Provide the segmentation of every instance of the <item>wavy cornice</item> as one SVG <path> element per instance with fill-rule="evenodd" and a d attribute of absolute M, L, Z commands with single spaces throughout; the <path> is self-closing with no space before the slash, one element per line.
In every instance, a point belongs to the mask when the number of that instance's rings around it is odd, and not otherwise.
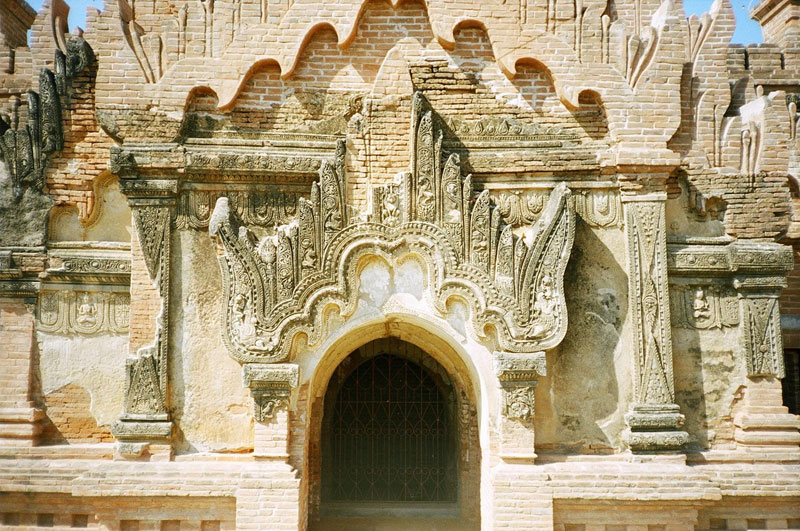
<path fill-rule="evenodd" d="M 680 3 L 664 0 L 641 35 L 633 29 L 632 22 L 621 18 L 599 33 L 593 29 L 601 23 L 592 19 L 584 28 L 582 20 L 576 20 L 577 33 L 585 32 L 585 38 L 565 39 L 561 33 L 542 29 L 533 22 L 522 23 L 518 12 L 498 0 L 452 4 L 443 0 L 428 0 L 424 3 L 433 37 L 445 50 L 454 48 L 457 28 L 467 25 L 485 29 L 500 70 L 513 79 L 519 62 L 532 62 L 547 72 L 562 103 L 569 109 L 579 108 L 581 93 L 590 92 L 606 109 L 610 135 L 618 144 L 612 164 L 642 165 L 642 158 L 666 166 L 677 164 L 678 158 L 666 149 L 666 143 L 678 128 L 680 113 L 680 86 L 676 81 L 681 75 L 689 32 Z M 346 49 L 357 38 L 359 21 L 369 0 L 345 0 L 336 3 L 336 9 L 320 9 L 315 0 L 296 0 L 281 16 L 262 23 L 244 20 L 223 51 L 207 52 L 202 56 L 179 56 L 179 60 L 165 65 L 161 76 L 142 72 L 143 88 L 144 98 L 171 115 L 181 114 L 193 90 L 202 88 L 215 92 L 221 110 L 232 108 L 248 79 L 264 65 L 276 65 L 285 80 L 293 75 L 306 45 L 320 29 L 329 28 L 335 31 L 339 49 Z M 137 38 L 121 40 L 121 54 L 132 66 L 146 64 L 146 54 L 147 24 L 138 25 L 130 16 L 129 10 L 110 4 L 107 16 L 118 17 L 125 33 Z M 610 47 L 612 29 L 622 36 L 622 41 L 614 40 L 614 48 L 598 61 L 591 53 L 579 53 L 589 47 Z M 653 120 L 631 123 L 630 114 L 647 116 Z M 629 64 L 620 65 L 614 56 L 630 55 Z M 154 39 L 162 27 L 153 17 Z M 100 92 L 97 107 L 104 108 L 104 93 Z M 393 8 L 404 3 L 399 0 L 393 0 Z"/>

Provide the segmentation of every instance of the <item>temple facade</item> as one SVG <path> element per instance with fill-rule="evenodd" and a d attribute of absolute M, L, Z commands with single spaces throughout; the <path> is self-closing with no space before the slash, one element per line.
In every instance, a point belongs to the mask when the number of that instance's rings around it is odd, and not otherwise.
<path fill-rule="evenodd" d="M 622 531 L 717 529 L 800 529 L 800 267 L 794 268 L 800 239 L 800 1 L 761 0 L 750 12 L 763 29 L 764 45 L 730 44 L 736 24 L 731 0 L 715 0 L 706 15 L 688 17 L 680 0 L 105 0 L 103 10 L 88 8 L 86 28 L 70 28 L 65 0 L 46 0 L 38 14 L 23 0 L 1 0 L 0 16 L 0 530 L 87 528 L 109 530 L 345 530 L 374 529 Z"/>

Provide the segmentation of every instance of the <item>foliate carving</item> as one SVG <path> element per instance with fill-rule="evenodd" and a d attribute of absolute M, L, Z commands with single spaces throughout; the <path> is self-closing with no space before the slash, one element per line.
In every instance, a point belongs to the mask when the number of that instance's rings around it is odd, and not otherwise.
<path fill-rule="evenodd" d="M 156 350 L 152 348 L 144 352 L 140 351 L 139 357 L 126 360 L 127 380 L 127 386 L 125 396 L 125 411 L 127 415 L 141 415 L 162 414 L 166 412 L 164 396 L 159 381 L 159 363 L 156 356 Z"/>
<path fill-rule="evenodd" d="M 449 130 L 450 134 L 443 141 L 444 148 L 458 148 L 462 146 L 475 147 L 495 147 L 507 144 L 512 145 L 516 148 L 525 147 L 558 147 L 562 145 L 562 141 L 577 140 L 579 136 L 557 127 L 546 127 L 536 124 L 523 123 L 512 117 L 489 117 L 474 121 L 463 120 L 458 118 L 450 117 L 441 124 L 443 129 Z"/>
<path fill-rule="evenodd" d="M 622 206 L 619 193 L 614 190 L 608 189 L 602 190 L 586 190 L 573 194 L 572 199 L 576 213 L 582 218 L 587 225 L 597 228 L 620 227 L 623 225 Z"/>
<path fill-rule="evenodd" d="M 783 352 L 780 325 L 780 314 L 777 297 L 744 297 L 742 301 L 742 311 L 745 322 L 744 333 L 748 376 L 772 375 L 780 378 L 784 378 Z"/>
<path fill-rule="evenodd" d="M 670 293 L 672 325 L 679 328 L 708 329 L 730 327 L 736 327 L 739 323 L 739 301 L 735 294 L 729 289 L 714 285 L 677 285 L 671 287 L 671 295 Z"/>
<path fill-rule="evenodd" d="M 503 399 L 503 413 L 506 418 L 528 423 L 533 421 L 535 410 L 535 391 L 538 375 L 546 375 L 546 361 L 544 352 L 539 352 L 532 355 L 523 355 L 511 353 L 496 353 L 494 360 L 495 372 L 501 384 Z"/>
<path fill-rule="evenodd" d="M 270 155 L 259 155 L 246 153 L 214 152 L 199 152 L 193 151 L 187 153 L 186 164 L 187 171 L 198 172 L 212 171 L 216 173 L 223 172 L 227 170 L 236 171 L 248 170 L 260 172 L 291 174 L 312 174 L 319 171 L 322 159 L 312 157 L 269 154 Z"/>
<path fill-rule="evenodd" d="M 529 422 L 533 420 L 535 409 L 535 384 L 518 384 L 514 385 L 509 385 L 504 388 L 504 415 L 508 418 L 514 420 L 519 420 L 525 422 Z"/>
<path fill-rule="evenodd" d="M 89 335 L 103 333 L 123 334 L 128 332 L 129 320 L 129 294 L 116 292 L 97 292 L 61 290 L 57 291 L 44 291 L 39 298 L 39 316 L 38 329 L 43 332 L 62 334 L 80 334 Z"/>
<path fill-rule="evenodd" d="M 524 194 L 517 192 L 512 193 L 501 193 L 495 199 L 499 211 L 503 219 L 506 223 L 515 227 L 534 223 L 539 217 L 547 200 L 546 194 L 540 193 L 532 193 Z"/>
<path fill-rule="evenodd" d="M 575 212 L 589 226 L 595 228 L 622 227 L 623 223 L 622 208 L 619 194 L 615 190 L 607 189 L 573 191 L 570 200 Z M 539 218 L 550 193 L 544 190 L 524 193 L 516 192 L 504 192 L 494 197 L 504 222 L 516 227 L 533 223 Z"/>
<path fill-rule="evenodd" d="M 130 274 L 131 268 L 129 260 L 105 258 L 75 257 L 63 258 L 60 270 L 73 273 L 107 273 Z"/>
<path fill-rule="evenodd" d="M 502 349 L 514 352 L 537 352 L 557 345 L 565 334 L 567 323 L 562 281 L 574 237 L 574 213 L 569 203 L 570 191 L 563 183 L 553 190 L 535 225 L 524 227 L 525 238 L 518 237 L 502 219 L 496 202 L 485 192 L 475 197 L 470 176 L 463 176 L 458 154 L 443 157 L 440 133 L 425 99 L 416 93 L 412 108 L 412 169 L 397 182 L 372 189 L 372 212 L 362 217 L 345 209 L 344 142 L 340 143 L 334 160 L 321 163 L 319 182 L 312 185 L 309 198 L 300 198 L 296 218 L 259 240 L 235 214 L 229 198 L 219 198 L 209 224 L 209 233 L 218 240 L 222 273 L 226 296 L 224 339 L 234 358 L 244 362 L 272 362 L 286 359 L 294 336 L 304 332 L 312 345 L 321 338 L 323 308 L 334 303 L 345 316 L 356 307 L 357 264 L 360 258 L 374 253 L 388 258 L 411 252 L 427 260 L 428 288 L 438 309 L 445 313 L 447 300 L 456 295 L 472 305 L 472 328 L 478 334 L 495 333 Z"/>
<path fill-rule="evenodd" d="M 170 208 L 158 206 L 139 206 L 132 209 L 139 241 L 150 276 L 155 279 L 162 260 L 162 252 L 165 248 L 166 241 L 169 235 L 171 216 Z"/>
<path fill-rule="evenodd" d="M 637 403 L 648 404 L 669 404 L 674 402 L 669 306 L 667 287 L 666 243 L 664 201 L 658 200 L 638 200 L 625 203 L 630 270 L 629 275 L 630 302 L 633 307 L 633 320 L 635 325 L 636 373 L 635 398 Z"/>
<path fill-rule="evenodd" d="M 15 100 L 12 119 L 0 118 L 0 153 L 11 177 L 11 183 L 14 198 L 18 200 L 23 194 L 26 187 L 41 192 L 44 185 L 44 172 L 48 156 L 53 153 L 62 149 L 64 140 L 62 120 L 61 101 L 67 90 L 67 81 L 78 75 L 93 59 L 93 53 L 87 43 L 81 37 L 71 37 L 67 44 L 67 56 L 60 49 L 55 52 L 56 73 L 47 68 L 42 69 L 39 78 L 39 93 L 28 91 L 28 123 L 20 126 L 18 118 L 19 99 Z"/>
<path fill-rule="evenodd" d="M 299 375 L 298 365 L 292 364 L 277 364 L 269 365 L 249 364 L 244 366 L 244 384 L 250 388 L 255 404 L 254 415 L 257 422 L 267 422 L 273 419 L 279 409 L 287 406 L 293 388 L 297 386 Z"/>
<path fill-rule="evenodd" d="M 253 192 L 210 190 L 192 190 L 182 193 L 179 198 L 175 226 L 179 229 L 207 229 L 210 218 L 217 200 L 221 197 L 225 196 L 229 198 L 231 207 L 236 213 L 238 218 L 246 225 L 267 228 L 290 223 L 297 211 L 300 194 L 289 192 Z"/>

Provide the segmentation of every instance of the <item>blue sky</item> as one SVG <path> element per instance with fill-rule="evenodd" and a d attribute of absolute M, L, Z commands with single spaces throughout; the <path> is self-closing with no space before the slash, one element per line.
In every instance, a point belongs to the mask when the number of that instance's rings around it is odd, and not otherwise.
<path fill-rule="evenodd" d="M 749 18 L 748 14 L 751 7 L 756 4 L 758 0 L 732 0 L 737 18 L 737 28 L 732 42 L 745 44 L 762 42 L 762 36 L 760 28 L 757 23 Z M 76 26 L 85 27 L 85 13 L 87 5 L 102 8 L 102 0 L 66 0 L 71 7 L 70 16 L 70 29 Z M 684 0 L 687 16 L 693 14 L 701 14 L 709 10 L 712 0 Z M 37 11 L 41 6 L 43 0 L 28 0 Z"/>

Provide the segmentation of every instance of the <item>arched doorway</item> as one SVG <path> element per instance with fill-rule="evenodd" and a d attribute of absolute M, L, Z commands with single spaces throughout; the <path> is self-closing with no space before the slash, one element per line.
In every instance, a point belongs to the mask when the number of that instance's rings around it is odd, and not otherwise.
<path fill-rule="evenodd" d="M 320 436 L 320 516 L 364 517 L 445 518 L 469 519 L 468 529 L 477 524 L 472 507 L 462 510 L 466 494 L 472 503 L 477 492 L 471 485 L 479 472 L 475 458 L 477 454 L 476 419 L 463 391 L 442 366 L 430 355 L 415 345 L 395 338 L 376 339 L 357 349 L 341 362 L 331 377 L 324 396 L 323 415 Z"/>

